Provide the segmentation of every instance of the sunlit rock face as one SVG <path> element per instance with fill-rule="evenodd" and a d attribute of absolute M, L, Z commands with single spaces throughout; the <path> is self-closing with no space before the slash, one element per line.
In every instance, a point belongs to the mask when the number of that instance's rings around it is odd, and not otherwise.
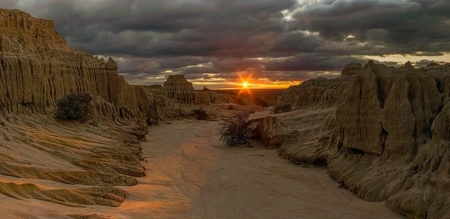
<path fill-rule="evenodd" d="M 53 29 L 53 21 L 33 18 L 25 12 L 0 9 L 0 110 L 1 139 L 0 144 L 0 174 L 17 177 L 11 182 L 0 182 L 0 193 L 19 199 L 35 198 L 71 206 L 88 205 L 94 204 L 112 206 L 118 206 L 126 199 L 126 191 L 112 186 L 133 186 L 138 182 L 134 177 L 145 176 L 144 168 L 140 165 L 140 154 L 142 150 L 139 141 L 145 141 L 148 126 L 143 121 L 147 118 L 160 118 L 168 114 L 161 110 L 164 106 L 163 98 L 148 93 L 140 87 L 131 86 L 118 74 L 116 62 L 110 58 L 106 61 L 69 47 L 65 39 Z M 90 125 L 80 125 L 56 120 L 52 118 L 58 100 L 71 93 L 89 93 L 93 98 L 89 104 L 92 109 L 92 121 L 88 121 Z M 65 183 L 68 187 L 55 189 L 48 187 L 50 181 Z M 42 179 L 42 181 L 22 181 L 28 179 Z M 70 187 L 76 184 L 84 185 L 82 189 L 78 186 Z M 40 186 L 44 180 L 47 186 Z"/>
<path fill-rule="evenodd" d="M 195 104 L 195 99 L 196 101 L 194 88 L 191 83 L 187 81 L 184 75 L 171 75 L 167 78 L 166 82 L 164 82 L 162 90 L 161 89 L 162 94 L 172 99 L 175 99 L 178 103 L 189 104 Z"/>
<path fill-rule="evenodd" d="M 285 141 L 278 150 L 279 154 L 295 163 L 326 164 L 332 177 L 339 181 L 360 197 L 372 201 L 386 201 L 386 206 L 396 212 L 415 218 L 448 218 L 450 214 L 450 202 L 446 198 L 450 193 L 449 175 L 450 171 L 450 129 L 449 125 L 450 119 L 450 64 L 441 65 L 433 64 L 417 70 L 409 62 L 397 69 L 369 61 L 362 69 L 354 64 L 346 66 L 340 77 L 351 77 L 351 79 L 339 82 L 339 78 L 330 80 L 314 79 L 296 87 L 296 93 L 288 90 L 285 95 L 303 103 L 297 105 L 293 101 L 293 106 L 301 110 L 277 115 L 282 120 L 292 127 L 289 134 L 294 137 Z M 313 92 L 314 88 L 321 91 Z M 335 98 L 330 98 L 331 93 Z"/>
<path fill-rule="evenodd" d="M 409 62 L 399 69 L 391 68 L 369 62 L 365 67 L 362 73 L 357 76 L 347 94 L 347 101 L 337 109 L 336 115 L 339 131 L 335 144 L 338 154 L 330 164 L 331 173 L 339 180 L 347 182 L 349 188 L 366 199 L 379 201 L 388 199 L 387 206 L 400 213 L 411 215 L 418 218 L 429 217 L 441 218 L 449 213 L 450 205 L 447 201 L 442 201 L 442 195 L 448 196 L 448 168 L 450 160 L 446 158 L 450 131 L 447 126 L 448 116 L 450 65 L 432 65 L 422 69 L 414 69 Z M 349 175 L 349 170 L 344 169 L 344 163 L 349 163 L 345 157 L 347 151 L 352 151 L 358 154 L 349 157 L 361 157 L 357 163 L 362 163 L 362 159 L 367 159 L 361 172 Z"/>
<path fill-rule="evenodd" d="M 117 64 L 111 57 L 106 61 L 69 47 L 65 39 L 54 29 L 53 22 L 49 20 L 37 19 L 22 11 L 0 9 L 0 104 L 3 110 L 8 112 L 41 111 L 54 108 L 57 100 L 71 93 L 88 93 L 101 98 L 114 106 L 114 113 L 120 116 L 139 117 L 160 117 L 158 108 L 163 107 L 162 102 L 153 95 L 149 95 L 142 87 L 130 86 L 117 71 Z M 107 109 L 101 109 L 105 104 L 95 103 L 99 109 L 98 113 L 105 113 L 109 114 L 113 111 Z"/>

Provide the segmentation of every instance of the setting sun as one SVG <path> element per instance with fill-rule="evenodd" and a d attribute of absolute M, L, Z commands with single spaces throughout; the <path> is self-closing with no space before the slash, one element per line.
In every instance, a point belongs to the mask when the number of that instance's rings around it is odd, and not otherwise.
<path fill-rule="evenodd" d="M 238 73 L 239 79 L 241 83 L 242 86 L 238 94 L 239 95 L 243 94 L 243 93 L 247 94 L 251 96 L 251 92 L 249 88 L 250 85 L 249 82 L 250 81 L 252 80 L 252 74 L 247 74 L 245 77 L 242 73 Z"/>

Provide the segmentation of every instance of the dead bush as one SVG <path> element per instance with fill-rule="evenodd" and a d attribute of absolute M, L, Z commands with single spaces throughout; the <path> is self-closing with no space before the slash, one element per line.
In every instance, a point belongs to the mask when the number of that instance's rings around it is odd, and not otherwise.
<path fill-rule="evenodd" d="M 248 128 L 245 124 L 248 122 L 249 114 L 248 112 L 241 111 L 235 112 L 230 117 L 226 117 L 222 118 L 219 122 L 220 126 L 220 140 L 224 141 L 226 145 L 230 146 L 234 146 L 239 145 L 248 144 L 248 138 L 247 134 L 248 132 Z"/>

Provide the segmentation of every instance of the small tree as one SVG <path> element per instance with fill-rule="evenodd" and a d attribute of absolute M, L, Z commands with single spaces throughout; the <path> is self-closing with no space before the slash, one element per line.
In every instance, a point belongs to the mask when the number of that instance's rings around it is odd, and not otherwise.
<path fill-rule="evenodd" d="M 231 146 L 237 145 L 248 144 L 248 139 L 247 132 L 249 127 L 245 126 L 248 120 L 249 114 L 243 111 L 238 112 L 234 112 L 232 116 L 223 118 L 219 121 L 220 127 L 220 136 L 221 134 L 220 140 L 224 141 L 226 145 Z"/>
<path fill-rule="evenodd" d="M 63 120 L 67 120 L 71 121 L 73 120 L 77 121 L 84 122 L 88 120 L 90 114 L 89 103 L 93 98 L 88 94 L 70 94 L 65 97 L 57 101 L 57 110 L 55 116 L 58 119 Z"/>
<path fill-rule="evenodd" d="M 193 110 L 193 111 L 195 115 L 198 120 L 205 120 L 209 119 L 209 115 L 207 114 L 206 110 L 202 109 L 204 108 L 201 108 L 197 109 Z"/>

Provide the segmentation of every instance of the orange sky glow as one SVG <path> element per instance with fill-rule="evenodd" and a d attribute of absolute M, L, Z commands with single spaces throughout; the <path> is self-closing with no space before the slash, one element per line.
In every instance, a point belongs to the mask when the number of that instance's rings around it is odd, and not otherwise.
<path fill-rule="evenodd" d="M 195 89 L 202 89 L 203 87 L 207 87 L 213 89 L 225 90 L 230 89 L 240 89 L 245 85 L 243 84 L 246 83 L 248 89 L 287 89 L 288 87 L 298 85 L 302 83 L 302 81 L 267 81 L 263 79 L 252 79 L 245 82 L 240 82 L 239 81 L 233 82 L 229 81 L 213 82 L 193 81 L 189 81 L 192 82 Z"/>
<path fill-rule="evenodd" d="M 202 89 L 203 87 L 207 87 L 211 89 L 225 90 L 242 89 L 287 89 L 288 87 L 298 85 L 302 83 L 302 80 L 288 81 L 272 81 L 268 78 L 258 78 L 254 76 L 254 73 L 250 72 L 243 71 L 241 72 L 236 72 L 237 76 L 235 80 L 217 78 L 210 80 L 188 80 L 193 83 L 194 89 Z"/>

